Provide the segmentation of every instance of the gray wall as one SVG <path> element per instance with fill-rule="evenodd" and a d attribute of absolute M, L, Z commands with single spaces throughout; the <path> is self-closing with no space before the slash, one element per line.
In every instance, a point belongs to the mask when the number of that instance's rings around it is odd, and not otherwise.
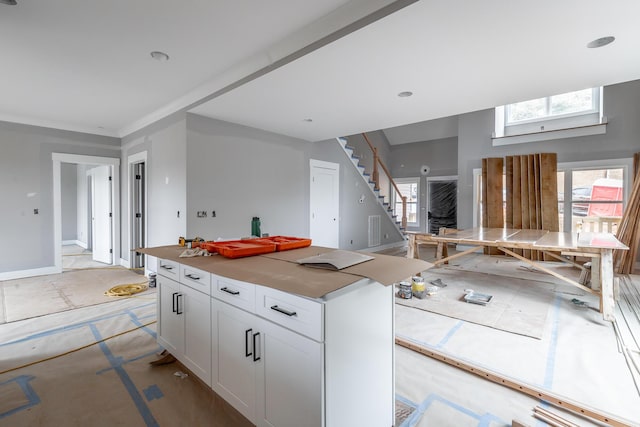
<path fill-rule="evenodd" d="M 332 139 L 313 143 L 310 152 L 310 158 L 340 164 L 340 231 L 339 248 L 349 250 L 364 249 L 368 247 L 368 215 L 381 215 L 381 245 L 396 243 L 403 240 L 402 236 L 395 227 L 391 221 L 387 219 L 387 213 L 375 198 L 373 192 L 353 165 L 336 140 Z M 365 195 L 364 203 L 359 203 L 360 196 Z M 308 184 L 308 172 L 305 179 Z"/>
<path fill-rule="evenodd" d="M 347 145 L 353 149 L 354 155 L 360 157 L 359 164 L 365 168 L 365 172 L 372 176 L 373 172 L 374 157 L 373 153 L 362 134 L 358 134 L 347 137 L 348 142 Z M 379 158 L 391 172 L 390 159 L 390 155 L 391 147 L 386 137 L 382 131 L 374 131 L 365 133 L 372 145 L 377 149 Z M 380 195 L 385 197 L 385 202 L 389 202 L 393 199 L 390 197 L 390 179 L 379 166 L 379 177 Z"/>
<path fill-rule="evenodd" d="M 419 200 L 420 210 L 420 216 L 419 227 L 408 227 L 408 230 L 426 232 L 427 177 L 452 176 L 457 175 L 458 161 L 458 141 L 457 137 L 442 139 L 391 146 L 390 157 L 390 169 L 394 178 L 420 178 L 420 196 Z M 421 175 L 421 165 L 426 165 L 430 167 L 430 173 L 426 176 Z"/>
<path fill-rule="evenodd" d="M 0 157 L 0 192 L 3 202 L 0 207 L 0 273 L 54 266 L 53 188 L 52 184 L 53 170 L 52 152 L 109 157 L 119 157 L 120 147 L 119 139 L 5 122 L 0 122 L 0 137 L 2 153 Z M 29 256 L 25 256 L 23 252 L 15 250 L 15 242 L 29 242 Z M 36 208 L 40 211 L 36 216 L 33 211 Z"/>
<path fill-rule="evenodd" d="M 128 179 L 128 156 L 147 151 L 146 177 L 147 181 L 147 226 L 148 232 L 147 247 L 176 244 L 179 236 L 187 236 L 187 211 L 186 203 L 188 190 L 186 183 L 187 162 L 186 157 L 186 114 L 177 113 L 126 137 L 122 140 L 121 175 L 121 256 L 124 260 L 130 261 L 130 241 L 128 223 L 129 202 Z"/>
<path fill-rule="evenodd" d="M 77 164 L 61 163 L 61 210 L 62 232 L 62 241 L 75 241 L 77 238 L 77 211 L 78 201 Z"/>
<path fill-rule="evenodd" d="M 286 235 L 304 237 L 309 236 L 309 168 L 307 151 L 310 143 L 296 139 L 234 124 L 189 114 L 187 121 L 187 234 L 192 237 L 199 236 L 209 240 L 220 238 L 238 238 L 250 236 L 252 216 L 258 216 L 261 220 L 261 232 L 273 235 Z M 207 218 L 197 218 L 196 211 L 207 211 Z M 215 209 L 216 217 L 211 215 Z"/>
<path fill-rule="evenodd" d="M 636 152 L 640 151 L 640 80 L 605 87 L 603 92 L 604 114 L 608 119 L 607 133 L 603 135 L 596 135 L 493 147 L 490 136 L 494 130 L 494 110 L 485 110 L 462 115 L 459 119 L 458 148 L 458 228 L 468 228 L 472 227 L 473 168 L 481 168 L 481 158 L 545 152 L 554 152 L 558 154 L 558 162 L 565 162 L 629 158 Z"/>

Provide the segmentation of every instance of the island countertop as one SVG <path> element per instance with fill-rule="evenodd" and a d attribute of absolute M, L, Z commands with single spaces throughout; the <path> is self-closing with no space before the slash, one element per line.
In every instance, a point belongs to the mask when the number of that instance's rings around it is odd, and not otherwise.
<path fill-rule="evenodd" d="M 163 259 L 169 260 L 208 272 L 229 278 L 252 283 L 311 298 L 322 298 L 328 294 L 365 278 L 369 278 L 386 286 L 408 278 L 432 267 L 431 263 L 422 260 L 391 256 L 366 252 L 374 259 L 337 271 L 308 267 L 298 264 L 297 260 L 328 252 L 335 249 L 315 246 L 242 258 L 230 259 L 218 255 L 190 257 L 179 257 L 187 248 L 176 245 L 147 248 L 137 248 L 137 252 Z"/>

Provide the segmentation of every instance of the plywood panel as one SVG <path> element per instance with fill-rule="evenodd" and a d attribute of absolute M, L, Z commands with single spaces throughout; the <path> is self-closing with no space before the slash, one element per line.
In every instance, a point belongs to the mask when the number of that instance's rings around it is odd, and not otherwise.
<path fill-rule="evenodd" d="M 505 182 L 506 186 L 505 191 L 505 200 L 506 204 L 505 217 L 505 226 L 508 228 L 513 228 L 513 210 L 514 204 L 513 200 L 514 196 L 513 189 L 513 156 L 509 156 L 505 158 Z"/>
<path fill-rule="evenodd" d="M 521 208 L 522 220 L 521 229 L 530 229 L 530 225 L 529 194 L 530 196 L 529 187 L 529 164 L 527 155 L 523 155 L 520 158 L 521 169 L 520 167 L 521 199 Z M 527 258 L 531 255 L 529 250 L 523 250 L 522 255 Z"/>
<path fill-rule="evenodd" d="M 500 228 L 504 227 L 503 194 L 503 182 L 504 158 L 486 158 L 487 171 L 486 178 L 487 187 L 486 200 L 487 227 L 492 228 Z M 489 248 L 488 254 L 499 254 L 498 250 L 494 248 Z"/>

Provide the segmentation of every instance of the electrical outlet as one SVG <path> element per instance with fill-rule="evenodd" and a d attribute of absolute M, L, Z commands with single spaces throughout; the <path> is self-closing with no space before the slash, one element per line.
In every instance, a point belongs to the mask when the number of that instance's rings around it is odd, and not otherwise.
<path fill-rule="evenodd" d="M 207 212 L 205 211 L 197 211 L 197 217 L 200 218 L 206 218 L 207 216 Z"/>
<path fill-rule="evenodd" d="M 213 218 L 216 217 L 216 212 L 214 209 L 211 214 L 212 219 Z"/>
<path fill-rule="evenodd" d="M 34 209 L 34 215 L 40 214 L 39 213 L 39 209 L 35 208 L 37 209 Z"/>

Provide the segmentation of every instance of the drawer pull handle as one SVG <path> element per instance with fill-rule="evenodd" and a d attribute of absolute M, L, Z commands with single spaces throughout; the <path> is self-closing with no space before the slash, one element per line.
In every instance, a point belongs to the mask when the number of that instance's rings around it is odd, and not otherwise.
<path fill-rule="evenodd" d="M 252 356 L 253 352 L 251 351 L 250 353 L 249 348 L 249 336 L 251 335 L 252 329 L 250 328 L 245 331 L 245 357 L 249 357 Z"/>
<path fill-rule="evenodd" d="M 291 311 L 281 308 L 276 305 L 272 305 L 274 306 L 271 306 L 271 309 L 286 315 L 290 317 L 295 316 L 298 314 L 294 311 Z"/>
<path fill-rule="evenodd" d="M 161 269 L 162 268 L 166 270 L 170 270 L 169 271 L 173 269 L 173 267 L 168 265 L 161 265 Z"/>
<path fill-rule="evenodd" d="M 185 276 L 193 280 L 200 280 L 200 277 L 198 276 L 196 276 L 192 274 L 186 274 Z"/>
<path fill-rule="evenodd" d="M 260 333 L 259 332 L 253 334 L 253 340 L 252 338 L 253 344 L 253 361 L 255 362 L 260 360 L 261 358 L 258 354 L 257 348 L 256 345 L 256 337 L 259 337 Z"/>
<path fill-rule="evenodd" d="M 172 312 L 176 313 L 177 311 L 176 305 L 177 301 L 176 295 L 177 297 L 178 293 L 176 292 L 175 291 L 172 295 Z"/>
<path fill-rule="evenodd" d="M 241 292 L 233 290 L 226 288 L 228 287 L 224 287 L 220 289 L 220 290 L 230 294 L 233 295 L 239 295 L 240 293 Z"/>
<path fill-rule="evenodd" d="M 178 293 L 176 297 L 177 307 L 176 314 L 181 315 L 179 314 L 183 314 L 183 311 L 181 311 L 181 304 L 180 304 L 182 300 L 183 294 Z"/>

